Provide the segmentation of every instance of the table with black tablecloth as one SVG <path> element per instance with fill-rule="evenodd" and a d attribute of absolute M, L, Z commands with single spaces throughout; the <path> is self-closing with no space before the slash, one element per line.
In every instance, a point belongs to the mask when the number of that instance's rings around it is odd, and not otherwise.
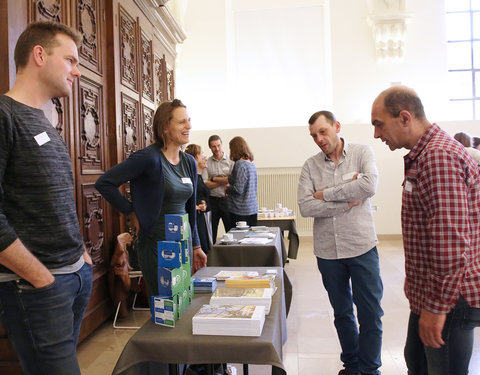
<path fill-rule="evenodd" d="M 272 365 L 272 374 L 279 375 L 287 375 L 283 363 L 283 355 L 282 348 L 287 339 L 286 318 L 292 295 L 292 286 L 288 278 L 284 278 L 283 268 L 278 267 L 207 267 L 198 271 L 194 276 L 205 277 L 210 277 L 222 270 L 234 270 L 257 271 L 262 275 L 269 269 L 277 269 L 276 287 L 278 288 L 272 299 L 270 314 L 266 317 L 261 337 L 222 336 L 192 335 L 192 318 L 203 304 L 208 304 L 211 294 L 196 294 L 191 305 L 187 307 L 174 328 L 156 325 L 149 320 L 133 335 L 126 345 L 113 371 L 113 375 L 155 375 L 168 373 L 168 364 L 238 363 Z M 223 286 L 223 282 L 219 282 L 219 286 Z"/>
<path fill-rule="evenodd" d="M 289 246 L 288 247 L 288 258 L 295 259 L 297 258 L 297 256 L 299 245 L 299 238 L 296 226 L 295 220 L 295 216 L 291 216 L 287 217 L 268 217 L 270 218 L 260 217 L 258 219 L 258 225 L 264 225 L 270 227 L 279 227 L 283 236 L 283 231 L 288 231 Z"/>
<path fill-rule="evenodd" d="M 208 253 L 207 262 L 207 266 L 245 266 L 249 267 L 260 266 L 275 266 L 282 267 L 285 263 L 287 257 L 285 244 L 279 228 L 269 228 L 275 237 L 265 244 L 244 244 L 237 242 L 252 232 L 250 230 L 240 231 L 232 230 L 227 233 L 232 233 L 235 243 L 224 244 L 220 241 L 211 246 L 210 252 Z"/>

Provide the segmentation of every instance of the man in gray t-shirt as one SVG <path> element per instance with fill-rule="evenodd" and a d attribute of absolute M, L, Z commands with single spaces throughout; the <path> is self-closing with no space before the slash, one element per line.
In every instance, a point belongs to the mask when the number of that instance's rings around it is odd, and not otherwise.
<path fill-rule="evenodd" d="M 231 229 L 230 217 L 227 205 L 225 191 L 228 184 L 228 177 L 232 171 L 234 163 L 222 149 L 222 141 L 218 135 L 212 135 L 209 139 L 209 146 L 213 155 L 207 159 L 207 168 L 203 171 L 202 176 L 206 185 L 210 190 L 210 203 L 212 215 L 212 234 L 213 242 L 215 243 L 217 236 L 220 219 L 222 219 L 226 231 Z"/>
<path fill-rule="evenodd" d="M 68 149 L 58 132 L 49 122 L 42 109 L 49 99 L 70 96 L 73 83 L 80 75 L 79 68 L 78 45 L 81 39 L 77 32 L 60 23 L 46 22 L 37 22 L 29 25 L 19 38 L 15 50 L 16 80 L 10 91 L 0 97 L 0 314 L 1 320 L 17 353 L 24 373 L 33 374 L 81 375 L 76 355 L 76 347 L 83 315 L 91 294 L 92 284 L 92 260 L 84 248 L 74 201 L 74 183 L 70 157 Z"/>

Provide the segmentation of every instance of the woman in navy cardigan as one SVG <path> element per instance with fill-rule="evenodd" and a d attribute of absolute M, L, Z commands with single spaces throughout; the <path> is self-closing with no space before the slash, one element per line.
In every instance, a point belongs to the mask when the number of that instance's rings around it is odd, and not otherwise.
<path fill-rule="evenodd" d="M 191 124 L 185 106 L 180 100 L 176 99 L 171 102 L 164 102 L 156 110 L 153 123 L 155 143 L 134 153 L 128 158 L 119 164 L 113 167 L 97 180 L 95 186 L 105 199 L 123 214 L 133 213 L 137 216 L 140 227 L 138 239 L 138 250 L 139 262 L 147 287 L 149 296 L 158 295 L 157 272 L 157 241 L 165 240 L 164 218 L 165 214 L 173 213 L 177 214 L 188 213 L 192 236 L 193 252 L 193 262 L 192 266 L 194 271 L 206 266 L 206 256 L 200 245 L 196 224 L 196 210 L 197 166 L 193 157 L 181 151 L 181 147 L 189 142 Z M 121 194 L 118 187 L 130 180 L 131 201 Z"/>

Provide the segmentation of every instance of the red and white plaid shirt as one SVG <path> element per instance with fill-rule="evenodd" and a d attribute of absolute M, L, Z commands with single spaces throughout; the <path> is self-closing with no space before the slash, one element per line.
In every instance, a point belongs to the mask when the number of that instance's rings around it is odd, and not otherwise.
<path fill-rule="evenodd" d="M 423 308 L 435 313 L 447 313 L 455 306 L 460 293 L 472 307 L 480 308 L 480 200 L 479 169 L 477 165 L 462 145 L 454 140 L 434 123 L 404 158 L 405 166 L 405 177 L 403 185 L 402 208 L 402 226 L 406 267 L 405 293 L 410 303 L 411 310 L 418 315 Z"/>

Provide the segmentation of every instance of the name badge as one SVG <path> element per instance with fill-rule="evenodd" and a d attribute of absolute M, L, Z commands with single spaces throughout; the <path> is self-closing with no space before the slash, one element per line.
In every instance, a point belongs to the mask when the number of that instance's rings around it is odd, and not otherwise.
<path fill-rule="evenodd" d="M 41 146 L 46 143 L 50 141 L 50 139 L 47 133 L 45 132 L 43 132 L 35 136 L 34 137 L 34 138 L 38 145 Z"/>
<path fill-rule="evenodd" d="M 407 180 L 405 183 L 405 190 L 409 192 L 412 192 L 413 190 L 413 186 L 411 182 Z"/>
<path fill-rule="evenodd" d="M 182 177 L 182 182 L 185 184 L 192 184 L 192 182 L 190 178 L 188 177 L 184 177 L 183 179 Z"/>

